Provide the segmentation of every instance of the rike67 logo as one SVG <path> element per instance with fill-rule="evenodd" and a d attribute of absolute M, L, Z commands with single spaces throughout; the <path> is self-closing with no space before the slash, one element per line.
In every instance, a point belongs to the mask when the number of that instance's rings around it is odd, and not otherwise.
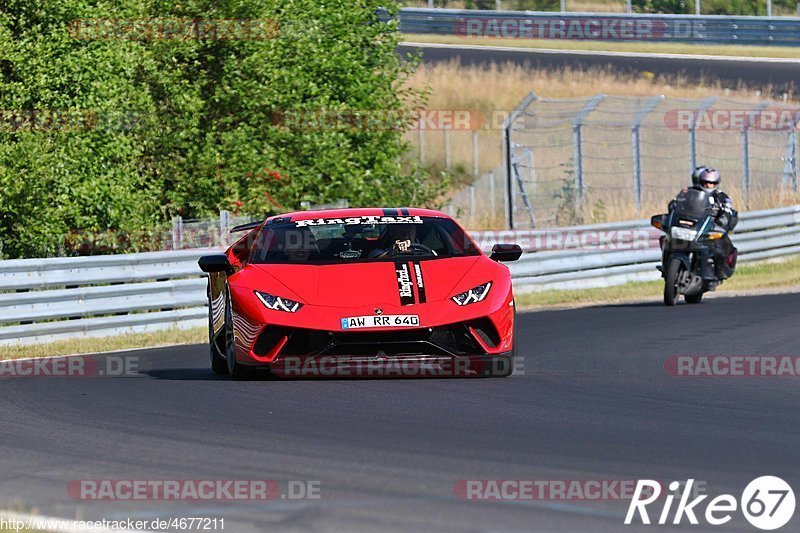
<path fill-rule="evenodd" d="M 751 525 L 761 530 L 775 530 L 787 524 L 794 514 L 795 506 L 795 495 L 790 485 L 780 478 L 773 476 L 763 476 L 753 480 L 747 485 L 738 501 L 733 495 L 725 494 L 719 495 L 707 502 L 704 513 L 701 513 L 701 504 L 709 495 L 699 495 L 691 500 L 693 479 L 686 480 L 685 490 L 680 490 L 683 484 L 677 481 L 671 482 L 668 487 L 669 492 L 663 500 L 663 507 L 657 519 L 657 524 L 664 525 L 670 522 L 674 525 L 679 525 L 684 517 L 693 525 L 698 525 L 698 514 L 710 525 L 717 526 L 727 524 L 739 508 L 746 519 Z M 651 520 L 647 507 L 657 501 L 662 495 L 662 486 L 657 480 L 638 480 L 624 523 L 629 526 L 637 515 L 642 524 L 651 524 Z M 673 513 L 672 507 L 677 495 L 679 500 Z"/>

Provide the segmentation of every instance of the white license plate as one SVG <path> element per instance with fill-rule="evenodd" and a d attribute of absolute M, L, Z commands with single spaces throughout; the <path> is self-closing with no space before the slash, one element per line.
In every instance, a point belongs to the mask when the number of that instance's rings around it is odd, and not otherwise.
<path fill-rule="evenodd" d="M 345 330 L 352 329 L 387 327 L 419 327 L 419 319 L 418 315 L 372 315 L 368 316 L 362 316 L 341 318 L 341 329 Z"/>

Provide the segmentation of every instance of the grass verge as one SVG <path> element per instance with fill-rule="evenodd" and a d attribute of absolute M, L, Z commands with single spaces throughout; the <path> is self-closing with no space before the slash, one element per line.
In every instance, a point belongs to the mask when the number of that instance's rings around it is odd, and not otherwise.
<path fill-rule="evenodd" d="M 185 330 L 173 329 L 149 333 L 128 334 L 112 337 L 76 339 L 67 340 L 51 343 L 26 346 L 0 346 L 0 360 L 52 356 L 93 353 L 141 348 L 147 348 L 175 344 L 189 344 L 206 342 L 208 338 L 208 330 L 204 327 Z"/>
<path fill-rule="evenodd" d="M 800 49 L 792 47 L 777 47 L 742 45 L 718 45 L 679 43 L 641 42 L 618 42 L 509 38 L 479 37 L 467 37 L 452 35 L 414 34 L 406 34 L 404 40 L 413 42 L 477 46 L 501 46 L 506 47 L 569 50 L 648 53 L 723 56 L 769 58 L 800 59 Z"/>
<path fill-rule="evenodd" d="M 612 304 L 648 300 L 660 301 L 663 291 L 663 280 L 649 282 L 631 283 L 617 286 L 583 290 L 545 291 L 534 293 L 520 294 L 516 296 L 517 307 L 521 310 L 551 307 Z M 721 294 L 761 290 L 792 289 L 800 289 L 800 256 L 781 261 L 768 261 L 739 265 L 735 274 L 714 292 Z"/>

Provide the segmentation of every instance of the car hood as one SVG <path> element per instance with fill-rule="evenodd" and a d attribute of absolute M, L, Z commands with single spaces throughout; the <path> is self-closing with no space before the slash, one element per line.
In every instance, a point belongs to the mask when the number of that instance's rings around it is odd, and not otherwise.
<path fill-rule="evenodd" d="M 307 304 L 338 307 L 357 307 L 376 304 L 401 304 L 402 271 L 406 270 L 409 274 L 409 282 L 415 285 L 417 280 L 416 269 L 417 264 L 422 275 L 424 296 L 427 302 L 439 301 L 448 298 L 458 283 L 482 256 L 470 256 L 435 260 L 399 261 L 320 265 L 276 264 L 252 264 L 248 266 L 268 274 L 287 287 Z M 412 302 L 406 299 L 405 303 L 420 303 L 420 289 L 411 286 Z"/>

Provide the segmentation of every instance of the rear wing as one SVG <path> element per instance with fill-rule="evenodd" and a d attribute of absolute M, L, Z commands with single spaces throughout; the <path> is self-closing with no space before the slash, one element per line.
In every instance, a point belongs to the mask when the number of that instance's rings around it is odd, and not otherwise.
<path fill-rule="evenodd" d="M 255 229 L 261 226 L 264 222 L 264 220 L 260 220 L 262 221 L 257 221 L 239 225 L 233 227 L 229 232 L 233 233 L 251 230 Z"/>

